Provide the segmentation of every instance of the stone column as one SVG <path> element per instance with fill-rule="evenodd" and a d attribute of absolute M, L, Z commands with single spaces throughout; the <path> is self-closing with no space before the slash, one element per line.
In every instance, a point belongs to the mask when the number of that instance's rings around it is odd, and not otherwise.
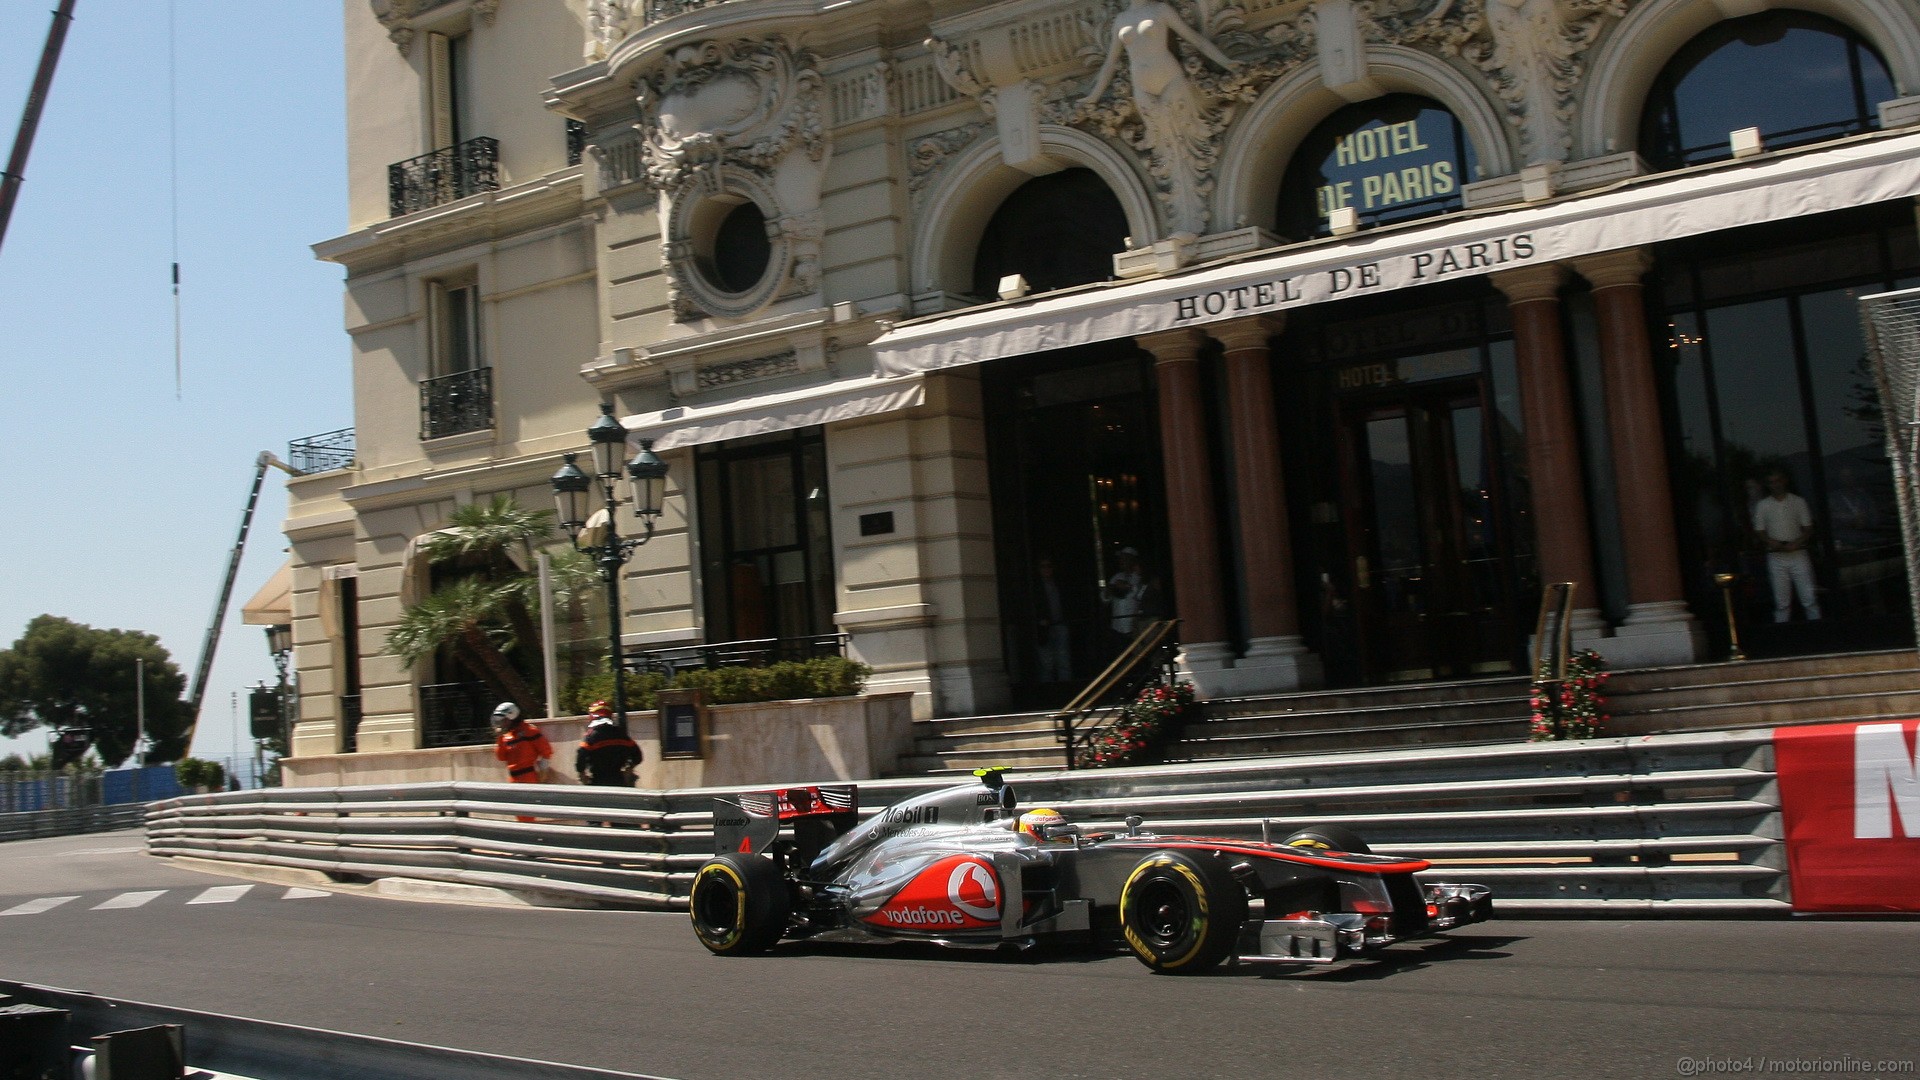
<path fill-rule="evenodd" d="M 1574 269 L 1591 283 L 1596 312 L 1629 597 L 1628 616 L 1604 650 L 1615 666 L 1646 666 L 1693 662 L 1702 655 L 1705 637 L 1685 605 L 1659 402 L 1645 314 L 1642 279 L 1653 259 L 1644 249 L 1631 249 L 1575 260 Z"/>
<path fill-rule="evenodd" d="M 1543 583 L 1570 581 L 1577 583 L 1573 630 L 1583 648 L 1606 634 L 1597 606 L 1598 592 L 1593 567 L 1589 523 L 1558 294 L 1568 272 L 1556 263 L 1496 273 L 1491 280 L 1508 297 L 1515 340 L 1539 578 Z"/>
<path fill-rule="evenodd" d="M 1216 674 L 1232 667 L 1232 654 L 1227 642 L 1226 609 L 1219 564 L 1216 504 L 1211 487 L 1199 355 L 1206 336 L 1198 330 L 1182 329 L 1136 338 L 1137 344 L 1155 357 L 1173 579 L 1182 644 L 1179 665 L 1203 696 L 1219 696 Z"/>
<path fill-rule="evenodd" d="M 1319 659 L 1307 649 L 1300 635 L 1291 537 L 1275 410 L 1268 342 L 1283 326 L 1282 316 L 1255 317 L 1217 325 L 1212 332 L 1224 345 L 1243 575 L 1248 606 L 1248 651 L 1234 664 L 1234 682 L 1246 684 L 1239 692 L 1248 693 L 1317 686 L 1323 677 Z"/>

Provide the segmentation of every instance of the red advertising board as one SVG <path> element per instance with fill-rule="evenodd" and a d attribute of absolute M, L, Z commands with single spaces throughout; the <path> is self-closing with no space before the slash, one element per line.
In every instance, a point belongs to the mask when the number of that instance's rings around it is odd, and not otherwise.
<path fill-rule="evenodd" d="M 1784 820 L 1794 910 L 1809 912 L 1920 912 L 1920 751 L 1920 720 L 1907 719 L 1786 728 L 1774 731 L 1775 758 Z"/>

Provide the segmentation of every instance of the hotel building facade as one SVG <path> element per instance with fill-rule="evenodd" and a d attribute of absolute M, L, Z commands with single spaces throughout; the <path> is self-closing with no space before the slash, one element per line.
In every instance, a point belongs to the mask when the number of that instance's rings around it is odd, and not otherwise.
<path fill-rule="evenodd" d="M 415 549 L 458 505 L 506 493 L 533 507 L 603 401 L 672 465 L 666 515 L 623 579 L 628 648 L 842 634 L 878 689 L 912 691 L 918 716 L 958 716 L 1058 704 L 1101 666 L 1140 617 L 1178 616 L 1185 674 L 1211 697 L 1521 673 L 1542 582 L 1576 582 L 1576 637 L 1620 668 L 1692 663 L 1726 654 L 1729 604 L 1749 652 L 1778 655 L 1910 645 L 1904 555 L 1856 299 L 1920 282 L 1920 6 L 1909 0 L 1019 0 L 1000 3 L 882 0 L 346 0 L 350 229 L 315 250 L 345 268 L 358 438 L 352 465 L 291 481 L 299 754 L 417 747 L 440 739 L 427 702 L 448 676 L 386 654 L 384 634 L 435 580 Z M 1751 517 L 1775 471 L 1808 503 L 1815 595 L 1781 603 Z"/>

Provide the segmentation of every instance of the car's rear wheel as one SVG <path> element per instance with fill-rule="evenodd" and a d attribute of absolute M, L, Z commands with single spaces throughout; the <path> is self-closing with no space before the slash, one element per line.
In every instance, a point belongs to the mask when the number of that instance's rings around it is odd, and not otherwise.
<path fill-rule="evenodd" d="M 1247 894 L 1220 860 L 1177 852 L 1156 852 L 1140 862 L 1127 879 L 1120 896 L 1120 920 L 1125 940 L 1139 961 L 1158 973 L 1187 974 L 1213 968 L 1230 954 L 1247 914 Z"/>
<path fill-rule="evenodd" d="M 1371 854 L 1370 849 L 1364 840 L 1354 831 L 1335 825 L 1323 825 L 1304 828 L 1293 833 L 1283 842 L 1283 846 L 1336 851 L 1357 854 Z"/>
<path fill-rule="evenodd" d="M 697 938 L 713 953 L 724 956 L 747 955 L 764 952 L 779 940 L 786 930 L 789 913 L 789 900 L 786 885 L 775 862 L 766 856 L 741 853 L 724 853 L 706 862 L 697 872 L 690 893 L 690 914 Z"/>

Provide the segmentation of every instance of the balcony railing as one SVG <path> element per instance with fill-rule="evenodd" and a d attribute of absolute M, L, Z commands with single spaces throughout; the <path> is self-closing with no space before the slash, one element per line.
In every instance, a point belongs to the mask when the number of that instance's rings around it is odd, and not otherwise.
<path fill-rule="evenodd" d="M 421 440 L 428 440 L 492 428 L 491 369 L 484 367 L 425 380 L 421 384 Z"/>
<path fill-rule="evenodd" d="M 395 217 L 440 205 L 481 192 L 498 190 L 498 141 L 492 138 L 480 137 L 389 165 L 390 215 Z"/>
<path fill-rule="evenodd" d="M 493 738 L 490 722 L 490 705 L 485 686 L 479 683 L 426 684 L 419 688 L 421 716 L 421 747 L 428 748 L 486 744 Z"/>
<path fill-rule="evenodd" d="M 355 459 L 355 429 L 350 427 L 293 441 L 288 444 L 288 459 L 293 468 L 303 474 L 320 472 L 350 467 Z"/>
<path fill-rule="evenodd" d="M 632 670 L 670 675 L 682 670 L 736 666 L 764 666 L 780 662 L 844 656 L 849 637 L 845 634 L 818 635 L 744 640 L 637 652 L 625 656 L 626 666 Z"/>

